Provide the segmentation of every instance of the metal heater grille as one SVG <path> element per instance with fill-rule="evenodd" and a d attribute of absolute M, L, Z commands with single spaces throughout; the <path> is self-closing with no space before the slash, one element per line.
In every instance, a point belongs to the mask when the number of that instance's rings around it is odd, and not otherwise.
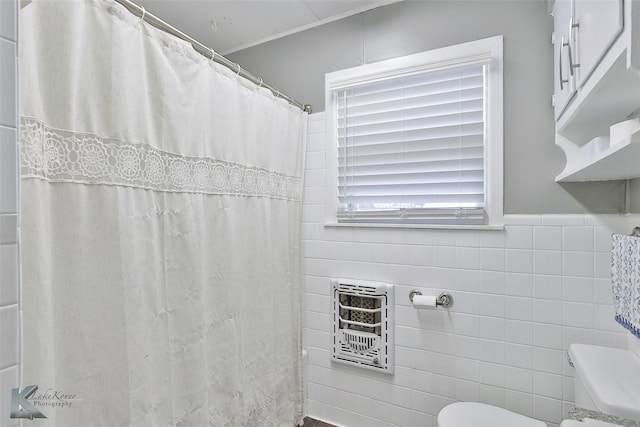
<path fill-rule="evenodd" d="M 369 282 L 339 279 L 332 281 L 333 309 L 333 326 L 332 330 L 333 348 L 332 357 L 334 361 L 346 363 L 389 373 L 393 373 L 393 340 L 390 331 L 393 331 L 393 285 L 376 282 Z"/>

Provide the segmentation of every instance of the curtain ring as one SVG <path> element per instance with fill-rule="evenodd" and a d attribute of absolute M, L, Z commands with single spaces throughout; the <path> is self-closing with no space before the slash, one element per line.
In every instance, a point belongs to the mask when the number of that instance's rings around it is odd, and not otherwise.
<path fill-rule="evenodd" d="M 262 87 L 263 81 L 262 77 L 260 77 L 259 80 L 258 88 L 259 86 L 259 88 Z"/>
<path fill-rule="evenodd" d="M 144 21 L 144 19 L 146 15 L 146 10 L 144 6 L 139 6 L 142 8 L 142 12 L 140 20 L 138 24 L 139 25 L 141 25 Z"/>
<path fill-rule="evenodd" d="M 235 64 L 237 68 L 237 76 L 239 76 L 241 71 L 241 68 L 239 64 L 237 63 L 235 63 Z"/>
<path fill-rule="evenodd" d="M 280 92 L 279 88 L 275 87 L 275 88 L 277 92 L 277 93 L 276 97 L 279 98 L 280 96 Z"/>
<path fill-rule="evenodd" d="M 213 61 L 216 53 L 215 52 L 213 48 L 210 48 L 211 53 L 211 57 L 210 60 Z"/>

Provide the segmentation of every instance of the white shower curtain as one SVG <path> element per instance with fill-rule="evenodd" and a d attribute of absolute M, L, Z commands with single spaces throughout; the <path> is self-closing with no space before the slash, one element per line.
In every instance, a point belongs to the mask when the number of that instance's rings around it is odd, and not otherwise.
<path fill-rule="evenodd" d="M 300 215 L 302 159 L 306 114 L 196 53 L 190 46 L 140 21 L 115 2 L 106 0 L 75 1 L 34 1 L 21 10 L 20 41 L 21 75 L 21 233 L 23 341 L 21 386 L 39 385 L 38 393 L 30 398 L 47 418 L 37 423 L 48 426 L 293 426 L 302 416 L 300 286 Z"/>

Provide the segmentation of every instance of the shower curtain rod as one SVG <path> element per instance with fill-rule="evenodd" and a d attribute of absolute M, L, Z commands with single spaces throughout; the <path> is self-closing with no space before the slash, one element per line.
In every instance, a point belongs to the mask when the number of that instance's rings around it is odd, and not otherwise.
<path fill-rule="evenodd" d="M 132 13 L 157 28 L 190 43 L 196 52 L 219 63 L 236 72 L 241 76 L 256 84 L 266 88 L 272 92 L 276 97 L 283 98 L 291 104 L 310 114 L 312 111 L 311 105 L 300 103 L 293 98 L 283 93 L 277 88 L 263 82 L 262 77 L 257 77 L 248 71 L 244 69 L 238 64 L 233 62 L 189 36 L 144 9 L 144 8 L 129 0 L 114 0 L 125 7 Z"/>

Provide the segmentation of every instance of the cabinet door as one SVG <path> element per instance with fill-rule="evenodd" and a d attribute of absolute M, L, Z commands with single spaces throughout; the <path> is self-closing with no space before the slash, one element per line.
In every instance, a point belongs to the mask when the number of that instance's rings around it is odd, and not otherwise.
<path fill-rule="evenodd" d="M 572 63 L 579 64 L 577 70 L 577 81 L 580 86 L 586 83 L 595 68 L 623 30 L 623 0 L 575 0 L 574 20 L 570 35 L 571 39 L 570 46 L 573 51 Z"/>
<path fill-rule="evenodd" d="M 560 117 L 575 94 L 576 90 L 575 79 L 570 77 L 570 70 L 568 58 L 569 37 L 570 33 L 569 29 L 573 11 L 573 0 L 556 0 L 553 14 L 554 18 L 554 84 L 555 116 L 556 120 Z"/>

